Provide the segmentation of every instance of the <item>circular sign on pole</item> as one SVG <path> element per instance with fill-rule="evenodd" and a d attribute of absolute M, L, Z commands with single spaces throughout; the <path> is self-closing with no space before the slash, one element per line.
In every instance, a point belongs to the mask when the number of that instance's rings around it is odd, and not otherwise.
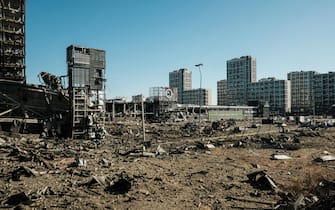
<path fill-rule="evenodd" d="M 172 97 L 173 93 L 174 92 L 170 89 L 166 89 L 165 92 L 166 97 L 170 99 Z"/>

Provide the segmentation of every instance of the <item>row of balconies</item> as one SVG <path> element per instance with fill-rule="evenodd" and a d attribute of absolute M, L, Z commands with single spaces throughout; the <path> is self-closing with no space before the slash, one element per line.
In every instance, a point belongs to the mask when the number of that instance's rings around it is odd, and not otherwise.
<path fill-rule="evenodd" d="M 0 48 L 0 53 L 8 54 L 8 55 L 12 54 L 16 55 L 20 54 L 24 55 L 24 49 L 22 48 L 14 48 L 2 47 L 4 48 Z"/>
<path fill-rule="evenodd" d="M 0 78 L 10 79 L 15 80 L 24 80 L 25 77 L 23 73 L 21 72 L 6 72 L 2 71 L 1 73 L 0 71 Z"/>
<path fill-rule="evenodd" d="M 22 58 L 26 56 L 22 53 L 5 53 L 7 52 L 3 53 L 4 56 L 11 57 L 15 57 Z"/>
<path fill-rule="evenodd" d="M 9 4 L 5 5 L 4 4 L 2 8 L 4 11 L 8 11 L 12 13 L 17 13 L 22 12 L 24 11 L 22 7 L 20 6 L 25 6 L 20 4 L 15 8 L 12 7 L 14 6 L 10 4 L 10 1 Z"/>
<path fill-rule="evenodd" d="M 274 96 L 259 94 L 250 94 L 249 93 L 248 98 L 252 99 L 263 98 L 261 99 L 266 98 L 275 99 L 281 101 L 279 100 L 283 100 L 285 99 L 285 95 L 278 95 Z"/>
<path fill-rule="evenodd" d="M 14 17 L 0 17 L 0 21 L 5 23 L 12 24 L 17 24 L 22 25 L 25 23 L 23 22 L 21 17 L 18 18 Z"/>
<path fill-rule="evenodd" d="M 0 39 L 0 44 L 9 45 L 24 46 L 24 42 L 21 38 L 21 40 L 19 39 L 15 40 L 7 40 L 1 41 Z"/>
<path fill-rule="evenodd" d="M 24 64 L 20 63 L 2 63 L 0 64 L 2 67 L 9 68 L 23 68 L 26 66 Z"/>
<path fill-rule="evenodd" d="M 23 31 L 22 28 L 17 29 L 15 28 L 5 27 L 7 28 L 0 28 L 0 32 L 8 33 L 13 34 L 22 35 L 25 34 L 21 31 Z"/>

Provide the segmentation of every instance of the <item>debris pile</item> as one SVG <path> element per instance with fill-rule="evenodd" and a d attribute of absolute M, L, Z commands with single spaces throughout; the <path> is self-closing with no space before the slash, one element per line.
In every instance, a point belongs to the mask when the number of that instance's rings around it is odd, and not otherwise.
<path fill-rule="evenodd" d="M 295 136 L 291 138 L 290 136 L 284 135 L 282 134 L 276 137 L 271 136 L 267 137 L 261 137 L 260 140 L 262 143 L 262 148 L 285 149 L 283 150 L 297 150 L 301 148 L 300 141 L 299 137 Z"/>
<path fill-rule="evenodd" d="M 305 209 L 309 210 L 324 209 L 334 209 L 335 207 L 335 181 L 324 180 L 319 183 L 319 184 L 314 190 L 307 195 L 291 193 L 280 193 L 281 199 L 278 203 L 276 209 Z"/>
<path fill-rule="evenodd" d="M 334 208 L 334 183 L 335 177 L 333 155 L 335 151 L 333 140 L 335 136 L 335 128 L 318 129 L 320 136 L 300 135 L 301 129 L 288 125 L 290 132 L 282 134 L 275 125 L 252 126 L 256 121 L 237 122 L 227 128 L 223 121 L 218 124 L 210 122 L 194 123 L 154 123 L 146 125 L 146 138 L 144 142 L 140 122 L 114 122 L 106 128 L 110 134 L 103 140 L 42 139 L 37 135 L 17 135 L 0 132 L 0 208 L 30 208 L 43 209 L 64 208 L 79 209 L 83 207 L 93 209 L 229 209 L 233 208 L 242 209 L 302 209 L 317 209 Z M 306 190 L 310 182 L 319 183 L 315 188 Z M 234 127 L 242 132 L 234 133 Z M 313 178 L 305 180 L 311 173 Z M 293 146 L 300 149 L 292 150 Z"/>
<path fill-rule="evenodd" d="M 258 171 L 247 174 L 247 178 L 248 177 L 250 183 L 257 188 L 261 189 L 262 190 L 277 190 L 278 188 L 278 187 L 272 178 L 263 170 L 262 171 Z"/>

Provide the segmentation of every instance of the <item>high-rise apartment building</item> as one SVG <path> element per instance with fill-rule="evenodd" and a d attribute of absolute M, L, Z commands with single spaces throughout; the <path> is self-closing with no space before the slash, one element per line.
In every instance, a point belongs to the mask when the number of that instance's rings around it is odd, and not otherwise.
<path fill-rule="evenodd" d="M 315 106 L 315 113 L 318 114 L 327 114 L 331 111 L 332 107 L 335 103 L 335 72 L 330 72 L 328 73 L 322 74 L 318 74 L 314 75 L 314 92 L 315 98 L 314 96 Z"/>
<path fill-rule="evenodd" d="M 251 83 L 248 86 L 248 101 L 268 102 L 270 106 L 270 110 L 274 113 L 282 114 L 291 112 L 291 82 L 288 80 L 278 80 L 274 78 L 265 78 L 267 79 L 262 79 L 257 82 Z"/>
<path fill-rule="evenodd" d="M 227 93 L 227 80 L 219 80 L 221 81 L 217 81 L 217 105 L 221 106 L 228 105 L 230 104 L 228 104 Z"/>
<path fill-rule="evenodd" d="M 178 98 L 178 103 L 184 103 L 183 98 L 183 92 L 187 90 L 191 90 L 192 88 L 192 72 L 185 68 L 177 70 L 169 73 L 169 87 L 176 88 L 177 88 Z"/>
<path fill-rule="evenodd" d="M 185 90 L 183 93 L 183 103 L 186 104 L 205 105 L 210 105 L 211 103 L 211 91 L 208 89 L 198 88 L 200 89 Z"/>
<path fill-rule="evenodd" d="M 291 99 L 292 107 L 291 109 L 292 113 L 297 114 L 313 114 L 314 110 L 314 87 L 313 89 L 314 76 L 318 73 L 314 71 L 295 71 L 297 72 L 292 72 L 288 73 L 288 78 L 291 82 Z"/>
<path fill-rule="evenodd" d="M 256 59 L 250 56 L 241 56 L 243 57 L 232 59 L 227 61 L 227 75 L 228 97 L 228 105 L 247 105 L 247 88 L 249 84 L 256 81 Z"/>
<path fill-rule="evenodd" d="M 1 0 L 0 3 L 0 79 L 12 80 L 21 82 L 25 83 L 26 79 L 25 70 L 25 4 L 25 0 Z"/>

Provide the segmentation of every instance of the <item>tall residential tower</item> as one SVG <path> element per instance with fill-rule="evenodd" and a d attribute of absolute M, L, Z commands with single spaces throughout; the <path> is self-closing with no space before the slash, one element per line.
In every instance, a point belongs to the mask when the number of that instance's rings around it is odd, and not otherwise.
<path fill-rule="evenodd" d="M 256 59 L 250 56 L 242 56 L 242 57 L 232 59 L 227 61 L 227 73 L 228 103 L 230 105 L 247 105 L 247 89 L 249 84 L 256 81 Z"/>
<path fill-rule="evenodd" d="M 178 98 L 178 103 L 184 103 L 183 100 L 183 92 L 187 90 L 191 90 L 192 88 L 192 72 L 185 68 L 177 70 L 174 71 L 169 73 L 169 87 L 176 88 L 177 88 Z"/>
<path fill-rule="evenodd" d="M 314 112 L 314 92 L 313 85 L 314 77 L 317 73 L 314 71 L 294 71 L 296 72 L 291 72 L 287 74 L 288 80 L 292 81 L 291 82 L 291 93 L 292 113 L 301 115 L 302 114 L 313 114 Z"/>
<path fill-rule="evenodd" d="M 326 114 L 330 113 L 331 110 L 334 109 L 335 103 L 335 72 L 330 72 L 326 73 L 318 74 L 314 75 L 314 86 L 313 84 L 315 97 L 314 96 L 315 104 L 315 113 L 318 114 Z"/>

